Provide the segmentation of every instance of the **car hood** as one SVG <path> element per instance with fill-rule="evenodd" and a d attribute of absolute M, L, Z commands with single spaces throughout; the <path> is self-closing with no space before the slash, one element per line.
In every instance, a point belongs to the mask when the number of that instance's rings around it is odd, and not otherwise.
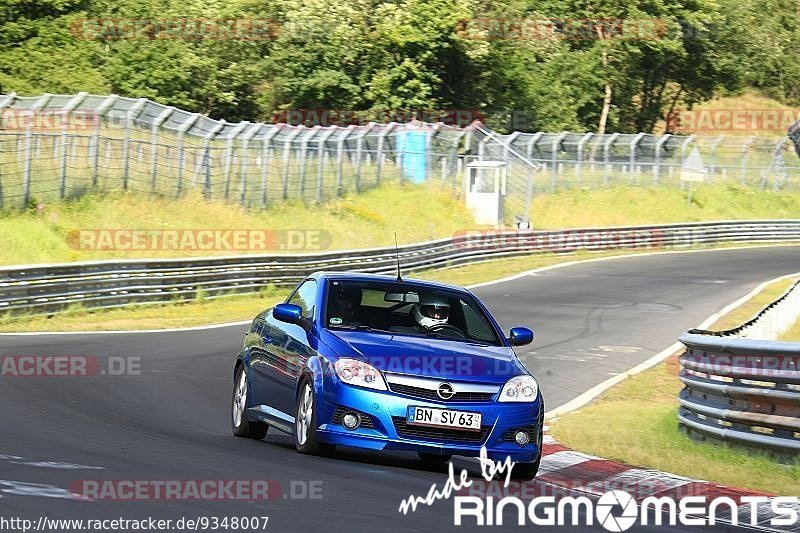
<path fill-rule="evenodd" d="M 455 381 L 494 383 L 505 383 L 509 377 L 528 373 L 510 347 L 437 339 L 404 335 L 396 335 L 373 332 L 338 330 L 324 330 L 325 336 L 321 339 L 341 357 L 352 357 L 364 360 L 385 372 L 437 378 Z"/>

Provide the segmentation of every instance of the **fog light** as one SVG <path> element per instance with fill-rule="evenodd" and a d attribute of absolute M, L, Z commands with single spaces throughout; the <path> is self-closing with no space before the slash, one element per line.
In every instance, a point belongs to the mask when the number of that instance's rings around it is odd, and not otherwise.
<path fill-rule="evenodd" d="M 344 427 L 350 430 L 356 429 L 360 424 L 360 418 L 358 414 L 354 413 L 348 413 L 344 415 L 342 420 Z"/>
<path fill-rule="evenodd" d="M 530 439 L 529 434 L 525 431 L 517 431 L 515 435 L 515 441 L 518 445 L 523 446 L 529 443 Z"/>

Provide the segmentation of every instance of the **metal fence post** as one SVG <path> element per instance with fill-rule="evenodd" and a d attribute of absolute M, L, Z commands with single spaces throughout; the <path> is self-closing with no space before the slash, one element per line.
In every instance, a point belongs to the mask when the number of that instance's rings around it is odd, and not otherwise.
<path fill-rule="evenodd" d="M 203 153 L 200 161 L 197 167 L 192 183 L 193 188 L 197 185 L 201 174 L 203 178 L 203 196 L 208 200 L 211 196 L 211 169 L 213 160 L 210 153 L 210 144 L 218 132 L 223 129 L 226 124 L 224 120 L 220 120 L 203 136 Z"/>
<path fill-rule="evenodd" d="M 163 110 L 161 112 L 155 119 L 151 127 L 151 192 L 155 192 L 157 188 L 157 176 L 158 172 L 157 167 L 158 154 L 159 128 L 174 110 L 175 109 L 171 107 Z"/>
<path fill-rule="evenodd" d="M 23 178 L 23 208 L 27 207 L 30 198 L 31 180 L 31 152 L 33 120 L 32 120 L 26 125 L 25 134 L 25 144 Z"/>
<path fill-rule="evenodd" d="M 70 113 L 74 111 L 80 103 L 87 96 L 87 92 L 79 92 L 66 104 L 62 110 L 64 117 L 64 123 L 62 124 L 61 139 L 61 156 L 60 177 L 59 196 L 62 200 L 66 196 L 67 174 L 67 151 L 66 146 L 68 133 Z"/>
<path fill-rule="evenodd" d="M 283 165 L 282 172 L 282 197 L 284 200 L 288 199 L 289 174 L 290 156 L 291 144 L 294 138 L 304 130 L 304 125 L 299 125 L 301 126 L 292 127 L 292 131 L 288 135 L 284 141 L 282 164 Z"/>
<path fill-rule="evenodd" d="M 315 193 L 316 202 L 322 202 L 322 196 L 324 175 L 325 161 L 327 157 L 327 152 L 325 149 L 325 144 L 328 139 L 336 130 L 333 128 L 328 128 L 322 135 L 318 141 L 317 150 L 317 172 L 316 195 Z"/>
<path fill-rule="evenodd" d="M 52 95 L 46 93 L 36 101 L 30 109 L 32 117 L 26 126 L 25 133 L 25 150 L 24 154 L 23 185 L 23 208 L 27 206 L 30 199 L 32 163 L 32 156 L 33 126 L 36 121 L 34 117 L 37 112 L 44 107 Z"/>
<path fill-rule="evenodd" d="M 551 148 L 552 177 L 551 178 L 551 191 L 555 192 L 557 187 L 558 169 L 558 153 L 562 142 L 569 132 L 563 131 L 552 141 Z"/>
<path fill-rule="evenodd" d="M 237 137 L 250 123 L 245 121 L 238 124 L 228 136 L 226 148 L 224 172 L 224 199 L 229 200 L 230 180 L 230 175 L 232 168 L 233 153 L 234 147 L 234 143 Z"/>
<path fill-rule="evenodd" d="M 262 127 L 262 124 L 255 124 L 242 136 L 242 146 L 243 156 L 241 160 L 241 166 L 240 171 L 241 175 L 240 194 L 240 203 L 242 206 L 246 206 L 247 182 L 247 170 L 249 159 L 249 142 L 259 131 Z"/>
<path fill-rule="evenodd" d="M 604 144 L 604 185 L 608 186 L 610 175 L 610 150 L 616 140 L 620 135 L 619 133 L 611 134 Z"/>
<path fill-rule="evenodd" d="M 526 216 L 529 216 L 531 203 L 534 190 L 534 181 L 535 169 L 530 169 L 528 176 L 528 180 L 526 193 L 525 210 Z M 529 160 L 533 161 L 533 151 L 544 133 L 542 132 L 536 132 L 527 143 L 526 148 L 526 155 Z"/>
<path fill-rule="evenodd" d="M 631 182 L 635 184 L 636 179 L 636 175 L 634 170 L 636 163 L 636 150 L 638 145 L 641 140 L 645 135 L 644 133 L 638 133 L 630 143 L 629 148 L 629 159 L 631 174 Z"/>
<path fill-rule="evenodd" d="M 397 126 L 397 122 L 391 122 L 384 127 L 378 136 L 376 152 L 376 183 L 380 184 L 382 176 L 384 154 L 383 153 L 385 140 L 388 134 Z"/>
<path fill-rule="evenodd" d="M 300 195 L 301 201 L 304 197 L 305 193 L 306 169 L 306 163 L 309 139 L 314 136 L 321 126 L 315 124 L 306 134 L 301 137 L 300 141 L 301 145 L 299 158 L 300 162 L 299 178 L 300 184 Z"/>
<path fill-rule="evenodd" d="M 669 134 L 665 134 L 655 143 L 655 164 L 653 170 L 654 182 L 655 186 L 659 184 L 660 178 L 661 154 L 663 145 L 668 141 L 668 139 L 672 136 Z"/>
<path fill-rule="evenodd" d="M 590 132 L 584 135 L 578 142 L 577 147 L 577 161 L 575 169 L 575 174 L 578 185 L 580 185 L 582 178 L 582 167 L 584 150 L 584 146 L 591 138 L 594 134 Z"/>
<path fill-rule="evenodd" d="M 694 135 L 689 135 L 681 144 L 681 153 L 680 158 L 682 166 L 686 159 L 686 153 L 688 146 L 694 139 Z M 684 182 L 685 181 L 681 180 L 680 187 L 682 191 L 684 187 Z M 691 181 L 689 184 L 690 187 L 692 186 Z M 690 196 L 691 194 L 691 188 L 690 189 Z"/>
<path fill-rule="evenodd" d="M 176 180 L 176 198 L 178 198 L 182 191 L 182 181 L 185 164 L 186 155 L 185 138 L 185 134 L 200 117 L 200 113 L 194 113 L 184 122 L 178 128 L 179 143 L 178 148 L 178 166 Z"/>
<path fill-rule="evenodd" d="M 711 176 L 715 175 L 716 167 L 716 157 L 717 149 L 719 145 L 725 137 L 724 135 L 719 135 L 713 142 L 711 146 L 711 156 L 709 174 Z"/>
<path fill-rule="evenodd" d="M 373 123 L 369 123 L 362 132 L 360 132 L 356 139 L 355 169 L 354 182 L 354 188 L 356 193 L 360 193 L 361 168 L 363 148 L 364 137 L 374 128 L 375 124 Z"/>
<path fill-rule="evenodd" d="M 16 93 L 12 92 L 3 98 L 0 102 L 0 110 L 10 106 L 16 98 Z M 5 207 L 3 190 L 2 183 L 2 174 L 0 174 L 0 208 Z M 0 120 L 0 128 L 2 126 L 2 121 Z M 0 118 L 2 120 L 2 114 L 0 114 Z M 15 143 L 16 146 L 16 140 Z"/>
<path fill-rule="evenodd" d="M 128 189 L 129 174 L 131 129 L 134 118 L 148 101 L 146 98 L 140 98 L 125 115 L 125 120 L 123 146 L 123 170 L 122 177 L 124 190 Z"/>
<path fill-rule="evenodd" d="M 347 138 L 352 132 L 356 126 L 352 124 L 346 127 L 345 131 L 341 134 L 337 140 L 337 167 L 336 186 L 337 196 L 341 196 L 343 191 L 343 170 L 344 148 L 344 143 Z"/>
<path fill-rule="evenodd" d="M 742 147 L 741 172 L 740 178 L 740 182 L 742 186 L 746 185 L 747 165 L 748 153 L 750 145 L 753 141 L 753 138 L 748 138 Z"/>
<path fill-rule="evenodd" d="M 262 208 L 266 207 L 268 200 L 268 180 L 270 168 L 272 164 L 271 154 L 272 150 L 271 144 L 272 138 L 276 136 L 285 126 L 277 125 L 265 136 L 262 142 L 262 161 L 261 184 L 261 204 Z"/>
<path fill-rule="evenodd" d="M 118 97 L 117 95 L 111 95 L 98 106 L 96 111 L 98 116 L 96 127 L 93 137 L 91 153 L 92 165 L 92 187 L 95 188 L 98 186 L 99 174 L 99 166 L 100 144 L 102 125 L 103 120 L 107 111 L 112 108 Z"/>

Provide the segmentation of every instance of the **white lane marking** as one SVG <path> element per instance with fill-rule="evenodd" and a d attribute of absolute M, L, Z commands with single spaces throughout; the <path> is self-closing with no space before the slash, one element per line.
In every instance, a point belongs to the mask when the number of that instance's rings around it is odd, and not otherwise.
<path fill-rule="evenodd" d="M 101 470 L 106 469 L 103 467 L 93 466 L 60 462 L 50 461 L 9 461 L 11 464 L 15 464 L 34 467 L 45 468 L 71 470 Z"/>
<path fill-rule="evenodd" d="M 671 250 L 635 253 L 572 261 L 533 269 L 510 276 L 466 286 L 470 290 L 477 288 L 506 282 L 548 271 L 586 263 L 669 254 L 703 253 L 766 248 L 776 248 L 797 246 L 797 243 L 785 243 L 781 244 L 771 244 L 695 250 Z M 0 336 L 65 335 L 131 334 L 144 333 L 162 333 L 205 330 L 229 327 L 248 324 L 253 320 L 242 320 L 233 322 L 216 324 L 173 328 L 138 330 L 83 331 L 53 331 L 31 332 L 0 332 Z"/>
<path fill-rule="evenodd" d="M 4 494 L 26 496 L 35 496 L 62 499 L 75 499 L 74 495 L 69 490 L 52 485 L 5 480 L 0 479 L 0 496 Z"/>
<path fill-rule="evenodd" d="M 548 455 L 542 456 L 539 473 L 550 473 L 583 463 L 590 460 L 595 460 L 599 459 L 598 457 L 570 450 L 568 451 L 561 451 Z"/>
<path fill-rule="evenodd" d="M 597 385 L 570 401 L 545 413 L 545 418 L 550 419 L 575 410 L 587 404 L 608 389 L 630 376 L 635 375 L 656 365 L 680 350 L 683 345 L 678 341 L 671 345 L 657 354 L 629 370 L 606 380 Z M 720 318 L 748 301 L 772 283 L 798 276 L 800 272 L 795 272 L 766 281 L 760 284 L 747 294 L 713 314 L 700 324 L 696 329 L 705 329 L 709 327 Z"/>
<path fill-rule="evenodd" d="M 621 487 L 630 487 L 634 493 L 637 499 L 655 495 L 662 492 L 672 490 L 688 484 L 700 481 L 685 477 L 654 470 L 645 469 L 631 468 L 631 469 L 612 475 L 599 482 L 601 493 Z"/>
<path fill-rule="evenodd" d="M 80 470 L 78 469 L 95 470 L 102 470 L 106 467 L 85 465 L 81 464 L 57 461 L 38 461 L 25 458 L 19 456 L 0 454 L 0 461 L 6 462 L 13 464 L 43 468 L 61 469 Z"/>

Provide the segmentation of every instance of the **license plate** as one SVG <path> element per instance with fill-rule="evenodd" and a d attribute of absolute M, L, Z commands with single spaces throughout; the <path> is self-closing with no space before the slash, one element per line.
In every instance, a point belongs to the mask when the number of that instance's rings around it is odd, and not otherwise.
<path fill-rule="evenodd" d="M 409 406 L 407 413 L 407 423 L 415 425 L 452 428 L 473 431 L 481 431 L 481 413 L 450 410 L 433 408 Z"/>

